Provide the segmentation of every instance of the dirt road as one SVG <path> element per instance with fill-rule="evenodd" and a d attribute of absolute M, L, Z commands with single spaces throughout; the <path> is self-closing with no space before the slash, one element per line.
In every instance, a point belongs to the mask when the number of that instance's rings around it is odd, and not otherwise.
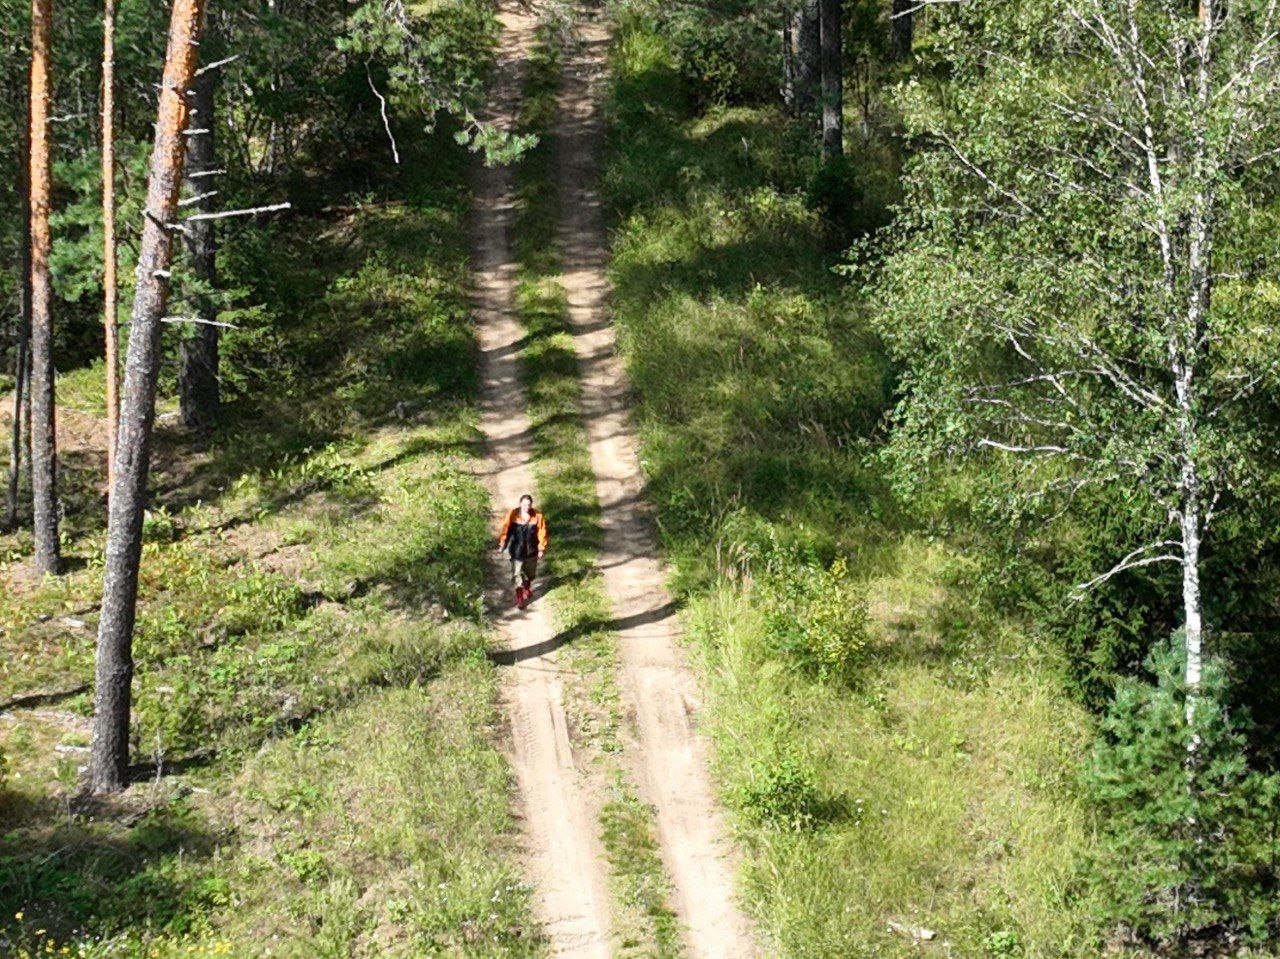
<path fill-rule="evenodd" d="M 735 902 L 733 857 L 708 773 L 708 746 L 696 728 L 698 692 L 681 650 L 675 607 L 668 593 L 630 416 L 625 368 L 617 353 L 608 296 L 607 241 L 597 183 L 602 129 L 600 110 L 607 42 L 607 26 L 591 13 L 581 16 L 581 41 L 566 51 L 557 122 L 559 227 L 558 234 L 572 329 L 582 380 L 582 409 L 602 516 L 603 546 L 599 561 L 611 609 L 629 730 L 625 762 L 645 798 L 655 809 L 659 842 L 690 959 L 751 959 L 758 954 L 752 929 Z M 577 765 L 563 706 L 563 678 L 558 670 L 554 631 L 542 603 L 513 615 L 504 583 L 494 603 L 506 650 L 503 692 L 512 729 L 511 756 L 520 788 L 529 873 L 539 918 L 557 956 L 592 957 L 611 954 L 606 866 L 599 838 L 599 793 Z M 532 445 L 517 357 L 522 332 L 513 311 L 515 265 L 510 242 L 512 188 L 510 170 L 488 169 L 479 173 L 476 191 L 476 307 L 482 355 L 482 425 L 488 447 L 489 483 L 496 509 L 506 509 L 532 488 Z M 534 22 L 510 3 L 504 7 L 505 32 L 491 92 L 493 116 L 508 124 L 517 112 L 523 64 Z"/>
<path fill-rule="evenodd" d="M 559 112 L 559 195 L 561 218 L 559 234 L 572 328 L 582 376 L 583 409 L 604 532 L 600 564 L 614 618 L 625 701 L 629 709 L 635 743 L 628 757 L 645 798 L 655 807 L 661 853 L 675 892 L 674 906 L 684 928 L 687 952 L 694 959 L 747 959 L 757 954 L 752 931 L 735 901 L 733 863 L 722 814 L 713 794 L 708 769 L 708 745 L 696 729 L 697 689 L 679 643 L 680 626 L 665 581 L 650 504 L 646 498 L 636 438 L 628 412 L 628 386 L 624 364 L 617 353 L 608 296 L 607 245 L 598 180 L 602 125 L 601 110 L 608 35 L 604 24 L 590 17 L 582 22 L 583 42 L 567 55 Z"/>
<path fill-rule="evenodd" d="M 509 753 L 518 783 L 527 875 L 535 894 L 535 914 L 555 956 L 577 959 L 607 959 L 612 953 L 609 934 L 609 902 L 603 852 L 598 836 L 598 801 L 576 764 L 563 706 L 563 683 L 554 650 L 538 656 L 514 658 L 504 670 L 503 699 L 511 730 Z M 511 246 L 512 176 L 509 166 L 479 169 L 475 185 L 474 301 L 481 360 L 481 425 L 487 448 L 487 483 L 496 510 L 510 508 L 523 493 L 535 490 L 531 465 L 532 442 L 517 354 L 524 334 L 514 314 L 515 262 Z M 524 59 L 530 47 L 536 22 L 534 16 L 510 3 L 503 10 L 504 31 L 490 90 L 490 118 L 510 128 L 518 114 Z M 503 644 L 511 650 L 548 643 L 555 630 L 545 603 L 537 601 L 523 613 L 512 610 L 510 584 L 496 574 L 491 600 Z"/>

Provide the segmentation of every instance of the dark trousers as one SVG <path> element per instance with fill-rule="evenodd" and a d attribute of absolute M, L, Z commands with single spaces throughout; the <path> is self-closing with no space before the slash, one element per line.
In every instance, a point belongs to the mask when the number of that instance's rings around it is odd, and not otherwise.
<path fill-rule="evenodd" d="M 538 557 L 536 553 L 522 559 L 510 558 L 513 583 L 518 587 L 524 585 L 525 581 L 530 582 L 536 577 L 538 561 Z"/>

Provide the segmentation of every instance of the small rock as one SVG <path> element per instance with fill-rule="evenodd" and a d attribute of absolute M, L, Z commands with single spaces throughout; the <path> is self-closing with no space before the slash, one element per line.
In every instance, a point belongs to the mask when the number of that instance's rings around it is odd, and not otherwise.
<path fill-rule="evenodd" d="M 935 931 L 925 927 L 905 925 L 897 922 L 889 921 L 888 926 L 889 930 L 899 934 L 909 936 L 914 940 L 918 942 L 926 942 L 934 940 L 937 935 Z"/>

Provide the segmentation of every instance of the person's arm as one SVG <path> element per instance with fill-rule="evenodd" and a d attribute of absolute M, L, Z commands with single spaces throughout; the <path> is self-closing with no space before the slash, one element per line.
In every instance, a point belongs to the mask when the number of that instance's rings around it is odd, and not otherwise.
<path fill-rule="evenodd" d="M 548 534 L 546 522 L 544 513 L 538 513 L 538 521 L 536 525 L 539 557 L 544 554 L 548 541 Z"/>

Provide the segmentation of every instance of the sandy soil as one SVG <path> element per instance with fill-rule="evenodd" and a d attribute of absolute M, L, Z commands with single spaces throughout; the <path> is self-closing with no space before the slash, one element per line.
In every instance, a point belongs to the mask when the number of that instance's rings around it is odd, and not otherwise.
<path fill-rule="evenodd" d="M 628 413 L 628 386 L 624 364 L 617 354 L 609 304 L 606 236 L 597 181 L 602 134 L 601 107 L 608 35 L 605 25 L 593 17 L 582 23 L 583 41 L 567 58 L 558 119 L 560 167 L 558 172 L 561 215 L 559 237 L 565 264 L 564 280 L 583 384 L 583 407 L 605 538 L 600 563 L 615 622 L 623 687 L 636 741 L 628 756 L 646 799 L 655 806 L 662 857 L 675 891 L 674 906 L 684 928 L 687 952 L 694 959 L 745 959 L 758 954 L 752 929 L 734 899 L 735 863 L 708 773 L 708 745 L 696 729 L 697 689 L 679 643 L 680 627 L 665 582 L 651 507 L 647 502 L 635 435 Z"/>
<path fill-rule="evenodd" d="M 513 610 L 506 563 L 496 557 L 492 604 L 505 648 L 527 651 L 504 659 L 503 700 L 511 731 L 508 754 L 517 778 L 527 877 L 535 892 L 535 914 L 555 956 L 583 959 L 604 959 L 612 954 L 609 895 L 598 825 L 599 796 L 575 761 L 563 704 L 564 681 L 554 648 L 554 626 L 539 596 L 523 613 Z M 487 446 L 487 482 L 495 509 L 504 512 L 525 492 L 534 490 L 531 435 L 517 356 L 523 333 L 514 313 L 515 262 L 511 248 L 512 180 L 510 168 L 479 168 L 475 186 L 475 302 L 482 375 L 481 423 Z M 503 6 L 504 31 L 490 91 L 490 118 L 510 127 L 518 111 L 524 57 L 531 45 L 537 18 L 509 0 Z"/>

